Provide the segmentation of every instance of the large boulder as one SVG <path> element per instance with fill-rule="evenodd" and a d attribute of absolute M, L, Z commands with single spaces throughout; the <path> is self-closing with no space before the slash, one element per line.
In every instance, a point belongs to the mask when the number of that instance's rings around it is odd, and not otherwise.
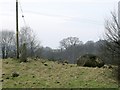
<path fill-rule="evenodd" d="M 104 64 L 103 60 L 101 60 L 98 56 L 90 54 L 86 54 L 82 56 L 77 59 L 77 65 L 80 66 L 94 67 L 99 67 L 99 68 L 103 66 L 104 66 Z"/>

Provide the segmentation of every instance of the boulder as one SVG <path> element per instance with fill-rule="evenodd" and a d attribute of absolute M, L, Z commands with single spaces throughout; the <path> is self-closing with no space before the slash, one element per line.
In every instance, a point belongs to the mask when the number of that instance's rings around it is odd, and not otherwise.
<path fill-rule="evenodd" d="M 91 54 L 86 54 L 82 56 L 77 59 L 77 65 L 80 66 L 93 67 L 99 67 L 99 68 L 103 66 L 104 66 L 104 64 L 103 60 L 101 60 L 98 56 Z"/>

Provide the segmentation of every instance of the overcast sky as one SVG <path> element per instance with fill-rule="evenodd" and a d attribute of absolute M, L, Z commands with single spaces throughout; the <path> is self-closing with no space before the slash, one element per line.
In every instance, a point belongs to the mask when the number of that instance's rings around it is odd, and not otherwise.
<path fill-rule="evenodd" d="M 104 31 L 104 20 L 110 17 L 110 12 L 114 10 L 115 8 L 117 11 L 117 4 L 119 0 L 19 0 L 21 4 L 26 23 L 29 26 L 33 29 L 33 31 L 43 46 L 48 46 L 52 48 L 58 48 L 59 46 L 59 41 L 63 39 L 64 38 L 72 36 L 73 37 L 78 37 L 81 41 L 85 42 L 89 40 L 97 41 L 98 40 L 103 37 Z M 15 20 L 15 4 L 16 0 L 0 0 L 0 21 L 3 20 L 0 23 L 0 30 L 8 29 L 9 30 L 14 30 L 14 32 L 16 27 Z M 22 18 L 22 13 L 19 5 L 19 28 L 25 26 L 24 22 Z"/>

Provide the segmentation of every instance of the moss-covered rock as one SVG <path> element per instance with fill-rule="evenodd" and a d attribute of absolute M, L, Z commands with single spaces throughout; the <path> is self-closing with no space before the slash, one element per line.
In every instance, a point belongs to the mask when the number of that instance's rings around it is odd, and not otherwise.
<path fill-rule="evenodd" d="M 104 64 L 103 60 L 101 60 L 98 56 L 90 54 L 86 54 L 82 56 L 77 59 L 77 65 L 80 66 L 94 67 L 99 67 L 99 68 L 103 66 L 104 66 Z"/>

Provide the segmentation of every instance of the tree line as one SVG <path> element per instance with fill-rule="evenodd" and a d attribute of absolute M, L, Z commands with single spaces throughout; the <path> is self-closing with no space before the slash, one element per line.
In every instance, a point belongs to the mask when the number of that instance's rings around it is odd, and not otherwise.
<path fill-rule="evenodd" d="M 20 54 L 20 56 L 21 58 L 23 54 L 24 55 L 27 57 L 34 57 L 34 55 L 39 47 L 40 44 L 35 37 L 35 35 L 33 33 L 32 29 L 29 27 L 22 27 L 19 32 L 19 44 L 20 52 L 19 50 Z M 14 31 L 6 30 L 2 30 L 0 33 L 0 40 L 1 52 L 2 50 L 1 54 L 0 54 L 3 59 L 9 58 L 9 57 L 13 58 L 16 57 L 16 46 L 15 33 Z"/>
<path fill-rule="evenodd" d="M 59 46 L 60 44 L 60 48 L 56 49 L 53 49 L 49 47 L 45 47 L 41 46 L 39 41 L 36 38 L 34 34 L 32 29 L 29 27 L 22 27 L 19 32 L 19 38 L 20 58 L 24 61 L 26 61 L 26 58 L 30 57 L 31 58 L 45 58 L 51 60 L 60 60 L 58 61 L 64 60 L 68 60 L 69 63 L 76 63 L 77 58 L 85 54 L 93 54 L 98 56 L 102 59 L 103 59 L 105 63 L 116 64 L 118 64 L 119 59 L 120 55 L 120 27 L 116 16 L 115 13 L 111 13 L 112 17 L 111 16 L 111 20 L 106 20 L 105 25 L 105 30 L 106 28 L 105 35 L 106 36 L 104 40 L 99 39 L 101 40 L 95 42 L 93 41 L 88 41 L 85 43 L 81 42 L 78 37 L 68 37 L 61 40 Z M 11 57 L 12 58 L 16 57 L 16 47 L 15 32 L 13 31 L 6 30 L 2 30 L 0 33 L 0 45 L 1 53 L 0 55 L 3 59 Z"/>
<path fill-rule="evenodd" d="M 98 56 L 102 58 L 100 59 L 103 59 L 105 63 L 112 64 L 116 64 L 117 62 L 118 61 L 114 58 L 114 54 L 109 52 L 105 46 L 109 43 L 105 40 L 100 40 L 96 42 L 92 41 L 88 41 L 85 43 L 84 43 L 78 39 L 80 38 L 74 37 L 70 37 L 64 38 L 64 39 L 60 41 L 60 48 L 56 49 L 53 49 L 49 47 L 45 47 L 41 46 L 39 40 L 38 42 L 34 35 L 30 27 L 22 27 L 19 33 L 20 33 L 19 41 L 20 43 L 19 48 L 20 46 L 20 59 L 22 59 L 22 61 L 26 61 L 26 58 L 42 58 L 54 61 L 61 61 L 66 60 L 70 63 L 75 64 L 77 59 L 78 58 L 83 55 L 88 54 L 93 54 Z M 16 57 L 16 46 L 15 35 L 14 31 L 3 30 L 1 33 L 0 31 L 0 33 L 2 36 L 0 44 L 1 44 L 1 49 L 2 51 L 1 56 L 3 59 L 8 58 L 12 58 Z"/>

